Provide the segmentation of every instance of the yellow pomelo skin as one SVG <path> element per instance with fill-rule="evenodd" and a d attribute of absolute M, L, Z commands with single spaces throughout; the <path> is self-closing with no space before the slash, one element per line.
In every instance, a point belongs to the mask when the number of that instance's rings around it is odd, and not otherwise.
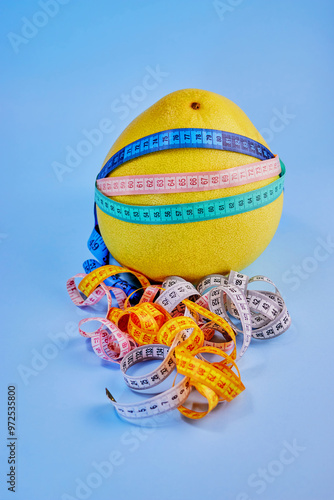
<path fill-rule="evenodd" d="M 180 224 L 152 225 L 135 224 L 115 219 L 104 213 L 97 207 L 98 222 L 102 236 L 109 250 L 116 260 L 124 266 L 137 270 L 153 280 L 162 281 L 167 275 L 178 275 L 190 281 L 195 282 L 207 274 L 216 273 L 226 274 L 231 270 L 241 270 L 253 262 L 265 249 L 274 235 L 280 220 L 283 202 L 283 193 L 277 200 L 261 208 L 241 214 L 213 220 Z M 111 148 L 103 164 L 114 154 L 124 146 L 147 135 L 174 128 L 211 128 L 241 134 L 259 142 L 269 148 L 265 141 L 241 109 L 229 99 L 208 91 L 193 89 L 186 89 L 171 93 L 145 111 L 129 124 Z M 253 157 L 238 153 L 205 149 L 189 149 L 166 150 L 150 154 L 131 160 L 115 170 L 109 176 L 194 172 L 221 170 L 259 161 Z M 269 179 L 231 188 L 203 192 L 166 194 L 132 195 L 112 197 L 115 201 L 135 205 L 162 205 L 194 202 L 230 196 L 253 190 L 266 185 L 275 179 Z"/>

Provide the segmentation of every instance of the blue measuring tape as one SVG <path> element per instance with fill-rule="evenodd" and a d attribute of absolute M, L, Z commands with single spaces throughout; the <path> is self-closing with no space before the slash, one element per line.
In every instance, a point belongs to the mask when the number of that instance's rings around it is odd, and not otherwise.
<path fill-rule="evenodd" d="M 88 247 L 102 266 L 113 260 L 104 242 L 99 229 L 96 211 L 96 205 L 105 213 L 119 220 L 140 224 L 171 224 L 192 222 L 215 219 L 239 214 L 262 207 L 272 202 L 279 197 L 283 190 L 284 185 L 285 167 L 280 159 L 282 171 L 279 178 L 268 185 L 261 188 L 238 195 L 193 203 L 153 206 L 144 206 L 128 205 L 117 202 L 104 195 L 95 187 L 95 203 L 94 207 L 95 227 L 88 241 Z M 200 148 L 215 149 L 235 152 L 251 156 L 260 160 L 265 160 L 275 157 L 267 148 L 256 141 L 238 134 L 212 129 L 179 128 L 164 131 L 146 136 L 126 146 L 114 154 L 105 164 L 99 173 L 96 179 L 102 179 L 106 177 L 119 166 L 131 160 L 150 153 L 171 149 L 186 148 Z"/>
<path fill-rule="evenodd" d="M 173 129 L 146 136 L 145 137 L 131 143 L 114 154 L 106 163 L 98 174 L 97 179 L 105 178 L 110 173 L 118 167 L 128 161 L 147 154 L 168 149 L 191 148 L 202 148 L 215 149 L 236 152 L 254 157 L 264 161 L 275 156 L 264 146 L 258 142 L 244 136 L 238 134 L 212 129 L 179 128 L 181 129 Z"/>

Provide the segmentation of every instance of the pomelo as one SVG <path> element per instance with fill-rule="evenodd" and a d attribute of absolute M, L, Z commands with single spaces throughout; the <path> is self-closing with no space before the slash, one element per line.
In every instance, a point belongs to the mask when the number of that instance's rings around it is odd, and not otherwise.
<path fill-rule="evenodd" d="M 97 216 L 101 234 L 111 254 L 123 266 L 139 271 L 153 280 L 162 281 L 167 275 L 177 275 L 193 282 L 208 274 L 215 273 L 227 274 L 230 270 L 241 270 L 253 262 L 269 244 L 278 226 L 282 211 L 283 192 L 276 200 L 265 206 L 249 212 L 218 219 L 180 224 L 156 225 L 136 224 L 115 219 L 97 208 Z M 243 135 L 252 139 L 269 148 L 263 138 L 242 110 L 230 100 L 215 93 L 196 89 L 185 89 L 167 95 L 141 114 L 129 124 L 112 146 L 104 162 L 119 150 L 132 142 L 150 134 L 174 128 L 211 128 Z M 215 171 L 260 161 L 254 157 L 234 152 L 191 148 L 165 150 L 139 157 L 123 164 L 108 175 L 113 177 L 132 175 Z M 254 190 L 271 183 L 276 177 L 235 187 L 209 191 L 180 193 L 115 196 L 113 200 L 131 205 L 162 205 L 195 202 L 234 195 Z"/>

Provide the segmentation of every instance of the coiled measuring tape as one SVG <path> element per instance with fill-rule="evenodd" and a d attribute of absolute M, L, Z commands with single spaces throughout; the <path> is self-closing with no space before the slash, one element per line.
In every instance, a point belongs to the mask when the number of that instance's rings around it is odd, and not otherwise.
<path fill-rule="evenodd" d="M 119 414 L 128 418 L 146 417 L 178 408 L 183 415 L 195 419 L 203 417 L 222 401 L 230 401 L 244 390 L 236 362 L 245 354 L 252 337 L 266 339 L 280 335 L 289 328 L 291 320 L 283 299 L 272 281 L 262 275 L 249 279 L 246 275 L 232 271 L 227 277 L 219 274 L 204 277 L 196 287 L 178 276 L 168 277 L 161 286 L 151 285 L 146 277 L 129 269 L 109 265 L 94 270 L 87 275 L 79 274 L 69 280 L 67 286 L 71 300 L 78 306 L 93 306 L 106 294 L 108 301 L 108 309 L 105 318 L 89 318 L 79 321 L 79 333 L 85 337 L 90 337 L 95 353 L 104 360 L 119 363 L 127 386 L 136 391 L 156 387 L 174 371 L 184 377 L 180 382 L 166 391 L 144 401 L 129 404 L 117 402 L 107 389 L 107 395 Z M 139 302 L 134 305 L 129 302 L 135 294 L 128 295 L 122 290 L 105 285 L 105 280 L 121 272 L 135 275 L 144 289 Z M 185 407 L 185 403 L 192 388 L 201 393 L 208 401 L 208 411 L 197 412 Z M 159 367 L 144 376 L 129 376 L 127 372 L 135 364 L 153 359 L 161 360 Z M 264 282 L 274 286 L 275 292 L 249 290 L 248 285 L 255 282 Z M 90 334 L 84 331 L 81 326 L 90 321 L 99 321 L 102 326 Z M 223 361 L 210 363 L 205 357 L 207 353 L 221 356 Z M 243 334 L 242 346 L 237 354 L 235 337 L 239 331 Z M 211 342 L 213 329 L 223 335 L 223 342 Z M 112 306 L 111 291 L 119 307 Z M 82 278 L 78 289 L 75 284 L 75 278 Z"/>
<path fill-rule="evenodd" d="M 95 194 L 95 200 L 98 207 L 107 214 L 117 219 L 138 224 L 171 224 L 202 221 L 216 219 L 239 214 L 263 207 L 277 199 L 283 191 L 284 181 L 282 177 L 267 186 L 245 193 L 229 197 L 215 199 L 199 202 L 169 205 L 152 206 L 128 205 L 123 204 L 110 199 L 105 196 L 96 189 Z M 282 163 L 282 172 L 285 172 L 285 168 Z"/>
<path fill-rule="evenodd" d="M 133 294 L 133 299 L 140 299 L 140 292 L 137 292 L 137 287 L 131 284 L 127 281 L 119 277 L 119 275 L 115 275 L 105 280 L 104 283 L 108 286 L 112 288 L 113 293 L 116 291 L 113 289 L 119 289 L 124 291 L 127 296 Z M 102 267 L 102 265 L 97 261 L 93 259 L 88 259 L 83 262 L 83 267 L 86 274 L 88 274 L 95 269 Z"/>

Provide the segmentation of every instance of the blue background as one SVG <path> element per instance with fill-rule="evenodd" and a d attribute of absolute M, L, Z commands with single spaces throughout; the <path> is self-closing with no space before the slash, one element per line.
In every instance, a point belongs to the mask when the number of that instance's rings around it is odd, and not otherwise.
<path fill-rule="evenodd" d="M 2 66 L 1 115 L 2 169 L 1 196 L 2 217 L 0 229 L 2 312 L 0 499 L 14 498 L 4 483 L 8 471 L 6 443 L 6 385 L 17 385 L 17 500 L 140 498 L 161 500 L 191 498 L 294 500 L 324 500 L 331 497 L 333 448 L 332 276 L 334 259 L 332 203 L 333 65 L 333 4 L 329 1 L 303 1 L 227 0 L 220 5 L 211 1 L 171 1 L 74 2 L 53 3 L 53 16 L 37 14 L 42 9 L 37 1 L 3 2 L 0 33 Z M 149 422 L 144 429 L 119 419 L 106 399 L 105 385 L 123 402 L 131 397 L 116 367 L 101 362 L 72 327 L 88 312 L 77 310 L 66 295 L 65 279 L 82 270 L 80 263 L 90 255 L 85 244 L 93 223 L 93 181 L 113 141 L 132 119 L 167 93 L 189 87 L 212 90 L 237 102 L 287 165 L 284 212 L 276 236 L 261 257 L 246 270 L 250 276 L 261 273 L 272 278 L 283 293 L 294 322 L 289 332 L 269 342 L 254 342 L 239 365 L 247 390 L 233 402 L 197 422 L 183 420 L 177 411 L 160 421 Z M 107 117 L 112 124 L 99 143 L 59 180 L 54 171 L 55 162 L 66 164 L 67 147 L 76 149 L 85 137 L 83 130 L 92 131 Z M 165 74 L 153 89 L 139 92 L 148 68 L 158 67 Z M 104 470 L 106 478 L 94 475 L 94 463 L 105 462 L 114 450 L 115 470 Z M 138 98 L 122 113 L 115 110 L 115 101 L 132 92 Z M 78 478 L 95 486 L 76 491 Z M 294 456 L 285 451 L 286 442 L 299 446 Z M 259 484 L 259 469 L 270 472 Z M 274 120 L 278 112 L 285 115 L 284 121 Z M 27 28 L 27 20 L 41 26 Z"/>

